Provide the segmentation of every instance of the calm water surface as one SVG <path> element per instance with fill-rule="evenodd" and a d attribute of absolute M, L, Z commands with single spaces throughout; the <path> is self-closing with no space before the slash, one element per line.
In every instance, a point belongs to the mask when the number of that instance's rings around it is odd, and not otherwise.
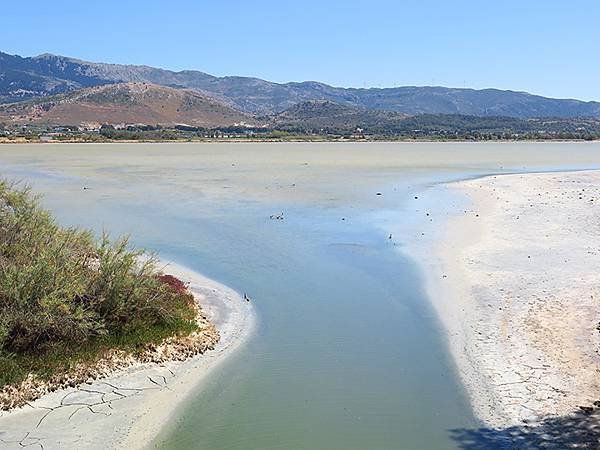
<path fill-rule="evenodd" d="M 596 144 L 181 144 L 72 145 L 0 146 L 0 175 L 26 180 L 36 191 L 44 194 L 44 204 L 56 213 L 62 223 L 131 234 L 134 244 L 156 250 L 162 257 L 184 264 L 253 297 L 259 321 L 256 333 L 241 351 L 216 368 L 164 427 L 152 447 L 168 449 L 454 449 L 461 445 L 451 440 L 449 430 L 478 427 L 447 350 L 444 335 L 424 293 L 418 267 L 402 254 L 403 234 L 390 239 L 381 220 L 395 220 L 407 227 L 415 226 L 419 191 L 433 183 L 497 172 L 600 167 L 600 146 Z M 269 220 L 269 214 L 284 212 L 284 221 Z"/>

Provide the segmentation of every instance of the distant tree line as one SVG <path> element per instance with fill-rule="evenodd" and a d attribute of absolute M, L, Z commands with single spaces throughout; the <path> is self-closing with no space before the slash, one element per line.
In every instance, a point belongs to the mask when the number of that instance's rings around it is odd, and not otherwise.
<path fill-rule="evenodd" d="M 551 118 L 543 119 L 523 119 L 508 117 L 485 117 L 458 115 L 438 115 L 426 114 L 408 117 L 380 111 L 374 113 L 369 111 L 353 112 L 346 114 L 335 114 L 318 117 L 291 117 L 272 121 L 270 125 L 258 127 L 236 126 L 215 127 L 211 128 L 187 125 L 164 126 L 160 125 L 129 125 L 121 129 L 109 124 L 102 125 L 98 131 L 80 131 L 77 126 L 5 125 L 6 134 L 13 138 L 21 137 L 28 140 L 34 140 L 45 134 L 51 134 L 56 141 L 78 139 L 86 141 L 131 140 L 171 141 L 176 140 L 200 140 L 217 138 L 283 140 L 292 139 L 410 139 L 453 140 L 591 140 L 600 139 L 600 119 L 584 118 L 562 119 Z M 0 134 L 4 127 L 0 123 Z"/>
<path fill-rule="evenodd" d="M 401 120 L 387 120 L 383 118 L 373 121 L 373 117 L 367 117 L 372 120 L 361 121 L 358 117 L 353 121 L 331 124 L 329 120 L 314 121 L 310 120 L 278 124 L 276 129 L 298 133 L 333 135 L 355 135 L 358 128 L 362 129 L 363 134 L 372 136 L 395 137 L 433 137 L 449 139 L 465 138 L 484 139 L 502 139 L 519 137 L 525 139 L 551 138 L 558 139 L 594 139 L 600 137 L 600 120 L 594 119 L 523 119 L 507 117 L 485 117 L 458 115 L 438 115 L 424 114 L 405 118 Z"/>

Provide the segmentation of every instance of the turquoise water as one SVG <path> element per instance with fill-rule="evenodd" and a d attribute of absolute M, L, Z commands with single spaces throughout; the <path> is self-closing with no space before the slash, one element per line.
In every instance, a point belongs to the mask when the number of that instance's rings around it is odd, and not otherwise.
<path fill-rule="evenodd" d="M 152 448 L 175 449 L 460 449 L 460 443 L 451 441 L 449 430 L 478 427 L 448 352 L 443 332 L 424 292 L 418 266 L 402 254 L 403 235 L 387 236 L 384 220 L 395 220 L 410 228 L 415 222 L 415 195 L 431 183 L 505 171 L 571 169 L 600 166 L 599 144 L 193 144 L 82 145 L 0 146 L 0 175 L 23 179 L 44 195 L 44 204 L 56 213 L 62 223 L 131 234 L 134 243 L 205 274 L 253 297 L 258 317 L 257 330 L 246 346 L 218 367 L 197 388 L 160 432 Z M 269 214 L 284 212 L 284 221 L 270 220 Z"/>

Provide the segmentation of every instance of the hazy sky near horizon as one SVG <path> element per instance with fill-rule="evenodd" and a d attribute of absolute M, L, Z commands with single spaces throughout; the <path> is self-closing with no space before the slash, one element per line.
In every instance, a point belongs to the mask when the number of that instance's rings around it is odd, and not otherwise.
<path fill-rule="evenodd" d="M 316 80 L 337 86 L 384 87 L 407 85 L 434 85 L 481 88 L 492 87 L 525 91 L 548 96 L 600 101 L 600 0 L 506 0 L 502 1 L 446 0 L 401 1 L 385 0 L 282 1 L 270 0 L 237 1 L 175 0 L 168 1 L 144 0 L 85 2 L 70 0 L 31 0 L 26 2 L 4 2 L 1 9 L 4 19 L 0 28 L 0 51 L 27 56 L 48 52 L 94 61 L 150 65 L 174 70 L 195 69 L 218 75 L 246 75 L 278 82 Z"/>

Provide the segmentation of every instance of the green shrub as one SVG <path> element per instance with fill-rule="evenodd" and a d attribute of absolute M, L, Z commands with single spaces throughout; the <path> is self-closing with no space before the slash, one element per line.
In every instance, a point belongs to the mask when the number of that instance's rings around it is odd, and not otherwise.
<path fill-rule="evenodd" d="M 26 373 L 18 368 L 25 361 L 29 372 L 48 365 L 48 356 L 64 361 L 84 351 L 88 357 L 111 345 L 132 350 L 148 342 L 156 342 L 170 335 L 194 331 L 196 311 L 192 295 L 172 289 L 157 276 L 156 258 L 143 252 L 131 249 L 126 237 L 111 241 L 105 233 L 98 241 L 90 231 L 60 227 L 48 211 L 41 208 L 37 197 L 33 196 L 28 188 L 0 180 L 0 373 L 0 386 L 23 377 Z"/>

